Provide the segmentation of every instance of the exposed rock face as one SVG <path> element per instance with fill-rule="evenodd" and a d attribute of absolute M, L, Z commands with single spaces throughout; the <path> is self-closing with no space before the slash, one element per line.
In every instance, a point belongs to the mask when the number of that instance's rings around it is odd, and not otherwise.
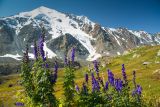
<path fill-rule="evenodd" d="M 141 45 L 160 45 L 160 34 L 156 34 L 152 35 L 144 31 L 137 31 L 129 30 L 125 28 L 119 28 L 115 29 L 111 28 L 105 28 L 100 25 L 90 21 L 87 17 L 83 16 L 78 16 L 71 14 L 62 13 L 55 10 L 44 7 L 40 7 L 30 12 L 23 12 L 13 16 L 2 18 L 0 18 L 0 57 L 7 57 L 13 56 L 12 58 L 16 59 L 17 57 L 13 55 L 21 56 L 26 44 L 29 44 L 30 47 L 32 47 L 34 40 L 38 40 L 41 31 L 40 26 L 42 23 L 46 30 L 46 40 L 45 44 L 46 44 L 45 48 L 51 58 L 56 56 L 59 58 L 63 58 L 65 53 L 72 47 L 76 47 L 76 56 L 81 60 L 87 60 L 91 61 L 96 59 L 102 56 L 111 56 L 123 54 L 125 50 L 126 51 Z M 34 57 L 31 53 L 33 49 L 30 48 L 30 57 Z"/>
<path fill-rule="evenodd" d="M 78 53 L 76 56 L 78 55 L 80 58 L 85 59 L 86 59 L 89 54 L 88 50 L 75 38 L 71 35 L 70 34 L 66 34 L 64 35 L 63 35 L 54 39 L 48 43 L 48 47 L 59 57 L 63 57 L 65 53 L 68 54 L 65 52 L 69 52 L 69 50 L 73 47 L 75 47 L 76 51 L 76 53 Z"/>

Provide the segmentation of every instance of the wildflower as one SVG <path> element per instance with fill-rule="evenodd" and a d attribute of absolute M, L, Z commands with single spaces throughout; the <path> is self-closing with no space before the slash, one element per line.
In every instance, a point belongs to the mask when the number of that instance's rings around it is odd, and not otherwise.
<path fill-rule="evenodd" d="M 98 63 L 96 60 L 94 62 L 93 60 L 94 68 L 97 74 L 99 72 Z"/>
<path fill-rule="evenodd" d="M 135 96 L 136 92 L 135 88 L 132 92 L 132 96 Z"/>
<path fill-rule="evenodd" d="M 98 82 L 95 78 L 93 72 L 92 74 L 92 92 L 97 91 L 99 91 L 100 87 Z"/>
<path fill-rule="evenodd" d="M 111 85 L 114 86 L 114 75 L 108 68 L 108 80 Z"/>
<path fill-rule="evenodd" d="M 56 60 L 55 62 L 54 68 L 54 72 L 56 72 L 57 74 L 58 69 L 58 65 Z"/>
<path fill-rule="evenodd" d="M 18 102 L 16 102 L 15 105 L 18 106 L 24 106 L 24 103 Z"/>
<path fill-rule="evenodd" d="M 74 62 L 75 54 L 75 48 L 73 46 L 71 53 L 71 58 L 72 64 Z"/>
<path fill-rule="evenodd" d="M 96 90 L 95 89 L 95 79 L 93 71 L 91 75 L 92 77 L 92 91 Z"/>
<path fill-rule="evenodd" d="M 67 65 L 68 65 L 67 56 L 65 54 L 64 60 L 64 64 Z"/>
<path fill-rule="evenodd" d="M 79 92 L 79 88 L 77 84 L 75 87 L 75 88 L 77 92 Z"/>
<path fill-rule="evenodd" d="M 137 72 L 133 71 L 133 83 L 136 89 L 136 80 L 135 82 L 136 78 L 136 73 Z"/>
<path fill-rule="evenodd" d="M 86 94 L 87 94 L 87 85 L 86 87 L 85 83 L 83 83 L 82 91 Z"/>
<path fill-rule="evenodd" d="M 57 76 L 58 66 L 57 62 L 55 60 L 54 70 L 54 74 L 51 74 L 50 79 L 51 83 L 54 84 L 55 84 L 56 80 L 57 80 Z"/>
<path fill-rule="evenodd" d="M 99 91 L 100 89 L 99 82 L 96 80 L 95 82 L 96 90 Z"/>
<path fill-rule="evenodd" d="M 50 82 L 53 84 L 55 84 L 57 77 L 58 76 L 54 73 L 55 74 L 51 74 L 50 77 Z"/>
<path fill-rule="evenodd" d="M 44 44 L 43 45 L 44 39 L 41 37 L 39 41 L 39 49 L 41 56 L 44 62 L 46 60 L 45 55 L 44 48 L 43 50 Z"/>
<path fill-rule="evenodd" d="M 138 85 L 135 87 L 137 88 L 132 91 L 132 96 L 135 96 L 136 94 L 140 96 L 142 92 L 142 87 L 139 85 Z"/>
<path fill-rule="evenodd" d="M 139 95 L 141 95 L 142 91 L 142 87 L 139 85 L 137 85 L 136 93 Z"/>
<path fill-rule="evenodd" d="M 126 83 L 127 82 L 127 78 L 125 70 L 124 64 L 122 64 L 122 73 L 123 79 L 125 82 Z"/>
<path fill-rule="evenodd" d="M 107 81 L 105 84 L 104 90 L 108 90 L 108 86 L 109 82 Z"/>
<path fill-rule="evenodd" d="M 115 87 L 117 91 L 121 91 L 122 90 L 123 82 L 123 81 L 119 79 L 115 79 Z"/>
<path fill-rule="evenodd" d="M 86 72 L 85 76 L 85 80 L 87 84 L 88 82 L 88 74 Z"/>

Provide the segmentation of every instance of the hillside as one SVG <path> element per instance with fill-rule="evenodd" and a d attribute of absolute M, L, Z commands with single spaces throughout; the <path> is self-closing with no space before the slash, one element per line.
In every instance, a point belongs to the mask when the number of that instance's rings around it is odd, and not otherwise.
<path fill-rule="evenodd" d="M 160 87 L 157 86 L 160 86 L 160 46 L 147 46 L 145 47 L 141 47 L 134 49 L 126 54 L 127 55 L 118 56 L 114 58 L 111 59 L 111 61 L 109 65 L 107 65 L 107 68 L 109 68 L 115 73 L 116 73 L 118 77 L 121 73 L 119 70 L 121 69 L 121 67 L 120 65 L 124 63 L 127 71 L 126 71 L 129 76 L 129 79 L 132 80 L 132 71 L 134 71 L 135 70 L 137 74 L 137 82 L 143 86 L 143 91 L 145 92 L 146 96 L 160 96 Z"/>
<path fill-rule="evenodd" d="M 120 77 L 121 73 L 120 68 L 121 70 L 121 64 L 125 64 L 126 70 L 127 76 L 128 74 L 129 81 L 132 81 L 132 71 L 135 70 L 136 72 L 137 83 L 142 85 L 143 90 L 143 94 L 145 98 L 152 98 L 156 97 L 156 99 L 160 98 L 160 87 L 157 86 L 160 86 L 160 46 L 144 46 L 146 47 L 141 47 L 131 50 L 124 55 L 116 56 L 118 57 L 113 57 L 109 59 L 105 58 L 100 59 L 101 65 L 104 65 L 100 67 L 100 73 L 104 73 L 105 77 L 105 81 L 107 78 L 107 73 L 106 71 L 108 68 L 112 70 L 110 71 L 113 71 L 116 77 Z M 20 85 L 20 81 L 19 74 L 14 74 L 16 75 L 5 76 L 1 77 L 0 80 L 0 105 L 2 101 L 3 102 L 5 106 L 13 106 L 16 100 L 16 95 L 18 91 L 23 91 L 23 89 Z M 58 79 L 56 85 L 56 95 L 58 98 L 62 98 L 63 97 L 62 93 L 63 94 L 62 88 L 64 72 L 61 68 L 58 72 Z M 84 80 L 84 75 L 88 68 L 86 67 L 82 67 L 82 68 L 78 70 L 75 72 L 76 78 L 76 83 L 82 85 L 82 80 Z M 106 61 L 108 64 L 105 66 Z"/>

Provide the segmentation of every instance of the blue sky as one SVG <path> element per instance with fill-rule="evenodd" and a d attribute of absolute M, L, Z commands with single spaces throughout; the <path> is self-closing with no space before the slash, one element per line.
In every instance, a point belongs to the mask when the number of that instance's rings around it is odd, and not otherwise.
<path fill-rule="evenodd" d="M 125 27 L 129 29 L 138 30 L 144 30 L 148 32 L 153 33 L 160 32 L 160 0 L 0 0 L 0 17 L 13 15 L 17 13 L 25 11 L 29 11 L 36 8 L 40 6 L 45 6 L 63 12 L 72 13 L 76 15 L 84 15 L 86 16 L 93 21 L 98 23 L 105 27 L 111 27 L 116 28 L 121 27 Z"/>

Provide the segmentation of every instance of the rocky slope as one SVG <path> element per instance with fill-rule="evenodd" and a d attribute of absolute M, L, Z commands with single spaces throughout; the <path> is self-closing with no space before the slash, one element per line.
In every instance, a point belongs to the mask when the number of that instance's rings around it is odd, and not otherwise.
<path fill-rule="evenodd" d="M 25 46 L 28 43 L 31 48 L 29 54 L 30 58 L 34 58 L 32 53 L 33 47 L 33 41 L 38 40 L 41 31 L 40 26 L 43 25 L 46 30 L 46 34 L 45 51 L 47 51 L 49 59 L 55 57 L 62 58 L 64 57 L 64 53 L 74 46 L 76 47 L 77 60 L 86 60 L 91 61 L 103 56 L 111 56 L 123 54 L 127 50 L 143 45 L 160 45 L 160 34 L 150 34 L 144 31 L 137 31 L 129 30 L 126 28 L 116 28 L 118 29 L 103 27 L 98 24 L 91 21 L 85 16 L 77 16 L 72 14 L 62 13 L 52 9 L 50 9 L 42 6 L 29 12 L 23 12 L 13 16 L 6 17 L 0 18 L 0 60 L 9 57 L 16 60 L 21 60 Z"/>

